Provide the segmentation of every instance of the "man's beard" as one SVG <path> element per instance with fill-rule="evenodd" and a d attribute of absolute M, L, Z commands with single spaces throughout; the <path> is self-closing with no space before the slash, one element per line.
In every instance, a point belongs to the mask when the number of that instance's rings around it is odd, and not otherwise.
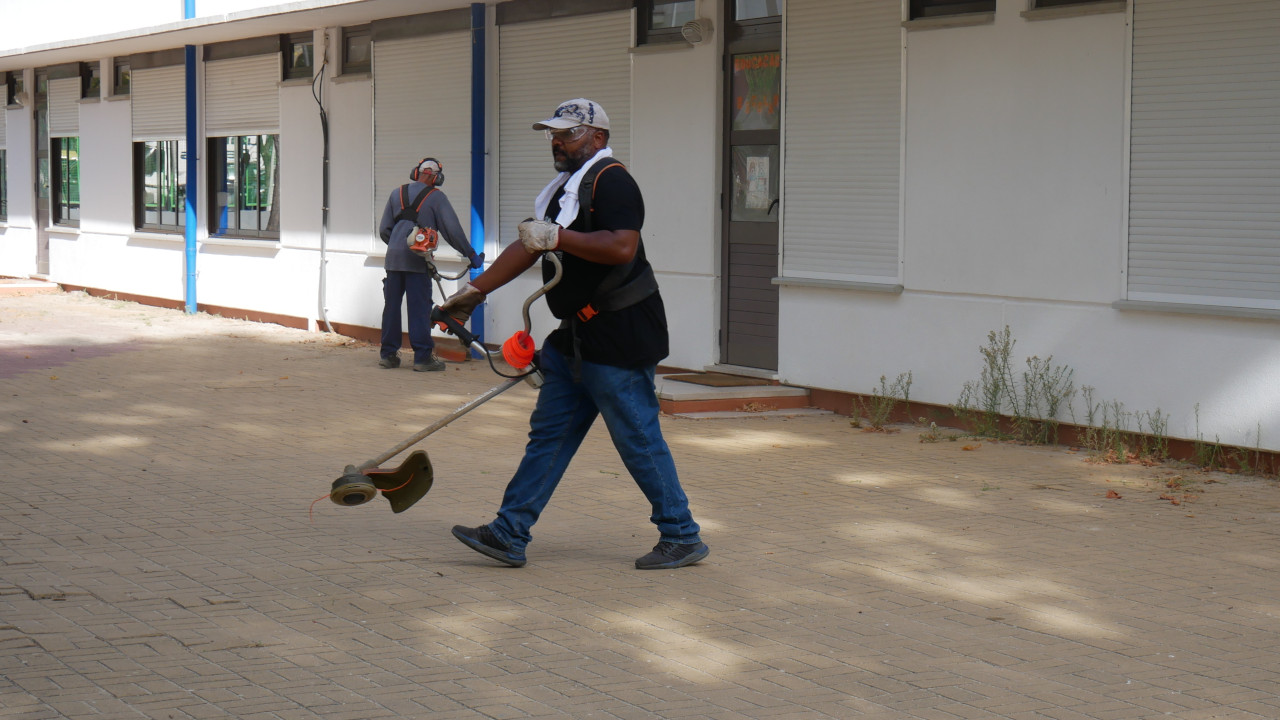
<path fill-rule="evenodd" d="M 562 157 L 557 157 L 553 150 L 553 160 L 554 168 L 560 172 L 576 172 L 594 153 L 590 145 L 582 145 L 584 146 L 574 153 L 565 152 Z"/>

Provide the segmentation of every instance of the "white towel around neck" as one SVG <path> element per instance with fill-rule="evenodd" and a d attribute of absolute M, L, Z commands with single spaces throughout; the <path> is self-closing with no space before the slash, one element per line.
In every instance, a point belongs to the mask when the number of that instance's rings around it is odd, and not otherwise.
<path fill-rule="evenodd" d="M 588 169 L 601 158 L 612 157 L 611 147 L 605 146 L 573 173 L 561 172 L 540 192 L 535 200 L 535 218 L 545 219 L 552 198 L 557 190 L 563 185 L 565 189 L 560 201 L 560 209 L 555 219 L 556 223 L 563 227 L 568 227 L 577 217 L 580 207 L 578 194 L 582 179 Z"/>

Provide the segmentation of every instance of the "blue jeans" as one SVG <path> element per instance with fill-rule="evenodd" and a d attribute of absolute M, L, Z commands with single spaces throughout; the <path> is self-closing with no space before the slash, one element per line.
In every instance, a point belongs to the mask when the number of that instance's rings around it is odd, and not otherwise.
<path fill-rule="evenodd" d="M 520 554 L 531 539 L 530 530 L 549 500 L 596 417 L 602 415 L 612 440 L 630 474 L 652 506 L 651 521 L 657 526 L 663 541 L 679 543 L 700 543 L 699 526 L 693 519 L 669 449 L 660 431 L 658 402 L 654 384 L 655 367 L 623 368 L 582 361 L 579 380 L 575 380 L 570 360 L 548 345 L 541 350 L 541 367 L 545 380 L 530 420 L 529 441 L 522 461 L 507 487 L 492 532 Z"/>
<path fill-rule="evenodd" d="M 401 315 L 400 311 L 402 298 L 407 298 L 407 309 L 410 344 L 414 352 L 414 364 L 430 361 L 434 346 L 429 318 L 431 303 L 431 283 L 429 274 L 398 271 L 387 271 L 384 281 L 384 307 L 382 319 L 381 358 L 396 355 L 402 344 Z"/>

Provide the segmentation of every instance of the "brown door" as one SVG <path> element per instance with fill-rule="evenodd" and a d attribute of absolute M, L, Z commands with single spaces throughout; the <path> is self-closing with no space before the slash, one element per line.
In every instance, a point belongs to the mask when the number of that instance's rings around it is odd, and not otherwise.
<path fill-rule="evenodd" d="M 778 363 L 778 287 L 771 282 L 777 274 L 779 246 L 779 201 L 781 105 L 781 31 L 780 0 L 726 0 L 726 102 L 723 163 L 724 175 L 722 266 L 721 363 L 776 371 Z"/>

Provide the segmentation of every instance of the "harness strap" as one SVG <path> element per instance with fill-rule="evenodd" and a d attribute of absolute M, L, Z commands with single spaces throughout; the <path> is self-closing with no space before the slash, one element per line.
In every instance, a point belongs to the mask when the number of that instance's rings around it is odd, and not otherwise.
<path fill-rule="evenodd" d="M 581 378 L 581 341 L 578 330 L 578 325 L 589 321 L 601 312 L 617 311 L 636 304 L 658 291 L 658 285 L 651 266 L 630 281 L 624 281 L 634 268 L 639 252 L 638 247 L 636 255 L 626 263 L 614 266 L 597 287 L 590 301 L 573 315 L 563 319 L 560 327 L 569 331 L 573 352 L 572 364 L 574 380 Z M 606 158 L 598 162 L 599 167 L 591 167 L 583 177 L 582 185 L 590 185 L 591 191 L 583 232 L 592 232 L 594 228 L 594 199 L 599 176 L 605 171 L 614 167 L 626 168 L 622 163 Z"/>
<path fill-rule="evenodd" d="M 412 203 L 407 202 L 407 190 L 410 185 L 402 185 L 400 188 L 400 196 L 402 208 L 396 217 L 396 221 L 408 221 L 416 224 L 419 212 L 421 207 L 425 201 L 426 197 L 435 191 L 436 187 L 428 187 L 418 194 Z"/>
<path fill-rule="evenodd" d="M 588 171 L 588 177 L 583 178 L 584 181 L 590 178 L 591 184 L 591 201 L 586 219 L 586 227 L 584 232 L 591 232 L 594 228 L 594 214 L 595 210 L 593 202 L 597 183 L 600 175 L 605 171 L 614 167 L 626 167 L 620 162 L 615 161 L 596 169 L 592 169 Z"/>

